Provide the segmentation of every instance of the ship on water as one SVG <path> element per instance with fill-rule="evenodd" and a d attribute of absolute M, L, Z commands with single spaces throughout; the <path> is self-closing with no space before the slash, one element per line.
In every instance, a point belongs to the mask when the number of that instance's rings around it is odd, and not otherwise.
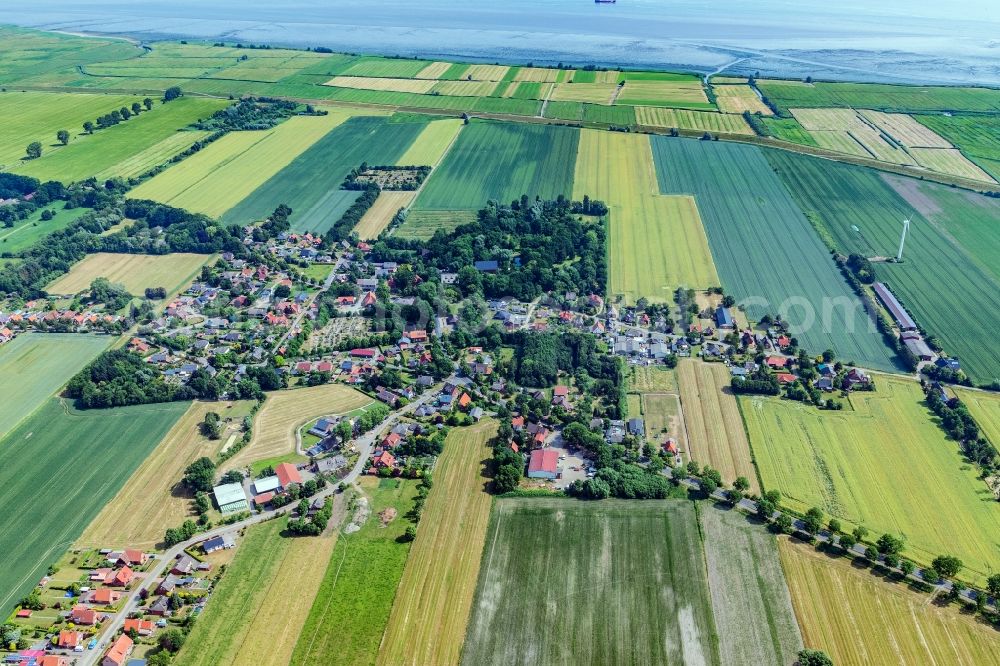
<path fill-rule="evenodd" d="M 597 4 L 615 4 L 617 0 L 595 0 L 593 1 Z"/>

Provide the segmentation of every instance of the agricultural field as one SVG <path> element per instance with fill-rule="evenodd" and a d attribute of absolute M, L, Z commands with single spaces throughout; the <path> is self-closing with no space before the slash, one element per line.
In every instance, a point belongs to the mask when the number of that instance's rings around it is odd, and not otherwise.
<path fill-rule="evenodd" d="M 807 146 L 820 147 L 813 135 L 802 127 L 795 118 L 785 118 L 767 117 L 760 119 L 769 135 L 777 139 Z"/>
<path fill-rule="evenodd" d="M 369 514 L 359 531 L 339 536 L 317 594 L 303 626 L 289 664 L 300 666 L 316 664 L 369 664 L 375 662 L 411 546 L 398 540 L 410 523 L 403 516 L 411 510 L 416 493 L 416 481 L 365 477 L 360 481 L 368 500 Z"/>
<path fill-rule="evenodd" d="M 0 375 L 5 379 L 0 385 L 0 433 L 10 432 L 21 420 L 27 418 L 77 373 L 112 343 L 114 338 L 106 336 L 71 334 L 49 334 L 23 333 L 0 347 Z"/>
<path fill-rule="evenodd" d="M 676 393 L 678 389 L 676 372 L 659 366 L 631 366 L 631 377 L 628 385 L 630 391 L 641 393 Z"/>
<path fill-rule="evenodd" d="M 433 87 L 431 92 L 442 95 L 473 97 L 490 96 L 497 87 L 497 83 L 492 81 L 465 81 L 441 81 L 436 83 Z"/>
<path fill-rule="evenodd" d="M 640 125 L 657 128 L 674 128 L 685 130 L 706 131 L 716 133 L 722 133 L 752 135 L 753 131 L 742 117 L 738 115 L 730 115 L 711 112 L 644 106 L 635 107 L 636 122 Z"/>
<path fill-rule="evenodd" d="M 526 194 L 532 199 L 536 194 L 547 199 L 572 192 L 573 166 L 576 162 L 579 131 L 571 128 L 483 121 L 474 121 L 463 129 L 442 163 L 430 176 L 415 204 L 417 209 L 444 210 L 479 210 L 491 199 L 507 203 Z"/>
<path fill-rule="evenodd" d="M 163 255 L 96 253 L 87 256 L 72 266 L 70 271 L 45 287 L 50 294 L 70 295 L 89 290 L 92 281 L 99 277 L 105 277 L 113 283 L 123 285 L 133 295 L 142 296 L 146 288 L 164 287 L 169 295 L 191 280 L 211 256 L 202 254 L 178 253 Z"/>
<path fill-rule="evenodd" d="M 695 200 L 689 196 L 663 196 L 659 194 L 648 136 L 589 130 L 582 130 L 576 166 L 574 198 L 580 199 L 585 195 L 604 201 L 610 210 L 609 259 L 609 296 L 622 294 L 629 304 L 643 298 L 669 303 L 677 286 L 700 288 L 718 285 L 718 278 Z"/>
<path fill-rule="evenodd" d="M 802 640 L 778 554 L 776 537 L 738 511 L 702 506 L 698 512 L 704 541 L 708 578 L 723 664 L 793 664 L 798 651 L 802 649 Z"/>
<path fill-rule="evenodd" d="M 799 81 L 792 81 L 757 79 L 757 86 L 770 101 L 781 109 L 808 107 L 836 107 L 869 109 L 903 113 L 927 111 L 945 111 L 964 110 L 980 112 L 1000 112 L 1000 91 L 984 88 L 939 87 L 927 86 L 922 87 L 885 84 L 851 83 L 825 83 L 821 82 L 806 84 Z"/>
<path fill-rule="evenodd" d="M 626 84 L 622 89 L 617 99 L 617 104 L 653 106 L 669 106 L 681 108 L 704 109 L 715 109 L 715 105 L 709 102 L 700 80 L 658 80 L 636 79 L 626 75 Z"/>
<path fill-rule="evenodd" d="M 802 347 L 815 354 L 831 348 L 845 361 L 853 360 L 867 367 L 892 371 L 897 367 L 893 352 L 886 346 L 855 295 L 840 274 L 829 253 L 778 175 L 772 169 L 763 150 L 754 146 L 664 137 L 651 137 L 661 192 L 668 194 L 694 194 L 723 288 L 739 302 L 744 301 L 748 318 L 757 322 L 764 314 L 782 314 L 791 325 Z M 826 174 L 835 165 L 827 161 L 802 158 Z"/>
<path fill-rule="evenodd" d="M 863 110 L 859 114 L 892 137 L 899 143 L 911 148 L 953 148 L 951 144 L 932 130 L 921 124 L 911 116 L 904 114 L 890 114 L 877 111 Z"/>
<path fill-rule="evenodd" d="M 191 517 L 192 496 L 182 489 L 180 483 L 185 468 L 196 459 L 205 456 L 214 459 L 226 442 L 229 435 L 235 432 L 251 408 L 250 400 L 231 403 L 194 402 L 147 458 L 127 480 L 113 500 L 107 504 L 74 544 L 80 548 L 120 548 L 131 547 L 152 550 L 160 543 L 167 529 L 178 526 Z M 218 413 L 223 420 L 234 419 L 231 425 L 220 440 L 209 440 L 200 433 L 199 426 L 208 412 Z"/>
<path fill-rule="evenodd" d="M 485 420 L 472 427 L 451 430 L 434 472 L 434 486 L 428 498 L 398 589 L 376 664 L 457 664 L 466 632 L 490 516 L 491 498 L 484 490 L 487 479 L 482 476 L 483 462 L 493 454 L 487 442 L 496 432 L 496 421 Z"/>
<path fill-rule="evenodd" d="M 81 38 L 77 36 L 52 32 L 42 32 L 3 25 L 0 29 L 0 84 L 8 85 L 16 81 L 31 77 L 43 77 L 48 74 L 76 66 L 107 60 L 123 60 L 143 55 L 143 49 L 125 39 L 109 38 Z"/>
<path fill-rule="evenodd" d="M 281 533 L 287 521 L 278 518 L 253 527 L 247 530 L 233 560 L 210 598 L 178 657 L 179 663 L 192 665 L 255 664 L 279 666 L 288 663 L 304 622 L 317 595 L 326 565 L 338 539 L 336 529 L 318 537 L 285 538 Z M 275 612 L 274 600 L 277 594 L 281 594 L 280 612 Z"/>
<path fill-rule="evenodd" d="M 824 412 L 794 402 L 765 398 L 740 398 L 740 402 L 764 488 L 780 490 L 792 507 L 804 510 L 814 505 L 850 524 L 863 524 L 876 534 L 891 532 L 906 538 L 906 555 L 926 564 L 939 554 L 953 554 L 965 561 L 965 578 L 980 582 L 997 566 L 996 535 L 1000 525 L 1000 508 L 972 466 L 964 461 L 955 442 L 948 440 L 923 403 L 923 394 L 917 381 L 880 375 L 876 379 L 876 392 L 851 393 L 850 404 L 854 411 Z"/>
<path fill-rule="evenodd" d="M 763 102 L 749 85 L 718 85 L 713 82 L 712 89 L 716 97 L 716 103 L 722 113 L 741 114 L 745 112 L 759 113 L 765 116 L 773 115 L 772 110 Z"/>
<path fill-rule="evenodd" d="M 416 74 L 415 78 L 420 79 L 442 79 L 449 71 L 453 67 L 453 63 L 438 61 L 429 64 Z"/>
<path fill-rule="evenodd" d="M 986 624 L 951 607 L 941 607 L 929 602 L 925 595 L 916 594 L 905 586 L 887 583 L 864 568 L 856 568 L 845 558 L 834 558 L 782 537 L 779 541 L 779 554 L 806 647 L 824 650 L 837 664 L 887 663 L 916 664 L 950 664 L 968 666 L 997 663 L 1000 635 Z"/>
<path fill-rule="evenodd" d="M 673 439 L 681 451 L 689 450 L 687 439 L 681 412 L 680 398 L 675 394 L 667 393 L 643 393 L 641 397 L 642 413 L 645 423 L 647 439 L 663 445 L 667 438 Z"/>
<path fill-rule="evenodd" d="M 610 104 L 618 88 L 614 83 L 566 83 L 557 85 L 549 98 L 558 101 L 584 102 L 598 104 Z"/>
<path fill-rule="evenodd" d="M 349 171 L 364 162 L 371 164 L 393 164 L 401 157 L 426 126 L 421 123 L 390 123 L 387 117 L 371 115 L 351 118 L 322 138 L 228 211 L 222 218 L 223 222 L 243 224 L 266 217 L 281 203 L 289 205 L 294 211 L 290 219 L 293 231 L 302 232 L 308 231 L 324 233 L 334 225 L 361 193 L 339 189 Z"/>
<path fill-rule="evenodd" d="M 556 498 L 508 498 L 495 500 L 473 610 L 462 658 L 465 664 L 506 663 L 656 663 L 719 664 L 718 641 L 694 504 L 684 501 L 619 501 L 586 502 Z"/>
<path fill-rule="evenodd" d="M 1000 116 L 963 116 L 921 115 L 914 117 L 917 121 L 931 129 L 959 149 L 969 158 L 985 170 L 995 179 L 1000 179 Z"/>
<path fill-rule="evenodd" d="M 401 208 L 408 208 L 416 195 L 416 191 L 382 191 L 375 202 L 362 217 L 354 228 L 361 240 L 368 240 L 376 238 L 391 222 L 394 217 Z"/>
<path fill-rule="evenodd" d="M 429 65 L 434 64 L 427 61 L 384 58 L 373 56 L 364 56 L 359 58 L 349 67 L 341 73 L 347 76 L 393 78 L 411 78 L 416 76 Z"/>
<path fill-rule="evenodd" d="M 425 94 L 430 92 L 438 82 L 432 80 L 418 79 L 377 78 L 346 76 L 337 76 L 328 81 L 323 85 L 338 87 L 368 90 L 391 91 Z"/>
<path fill-rule="evenodd" d="M 318 386 L 271 393 L 254 419 L 251 441 L 227 462 L 228 467 L 238 469 L 256 461 L 296 453 L 296 433 L 301 426 L 318 417 L 328 415 L 344 414 L 371 404 L 372 400 L 367 396 L 343 385 L 327 384 Z"/>
<path fill-rule="evenodd" d="M 427 124 L 405 152 L 395 163 L 399 166 L 434 166 L 440 162 L 464 126 L 462 119 L 446 119 L 433 121 Z"/>
<path fill-rule="evenodd" d="M 477 212 L 472 210 L 411 210 L 408 215 L 406 221 L 400 226 L 396 232 L 402 238 L 425 240 L 430 239 L 439 228 L 447 232 L 453 230 L 459 226 L 476 222 Z"/>
<path fill-rule="evenodd" d="M 6 509 L 5 526 L 0 535 L 0 546 L 5 562 L 0 574 L 0 611 L 6 616 L 15 602 L 26 594 L 64 550 L 68 548 L 189 406 L 183 402 L 78 412 L 57 398 L 51 398 L 7 434 L 0 442 L 0 496 Z"/>
<path fill-rule="evenodd" d="M 681 401 L 688 442 L 687 458 L 703 465 L 707 464 L 720 471 L 724 483 L 731 484 L 738 476 L 745 476 L 750 482 L 750 492 L 759 494 L 760 490 L 750 446 L 736 399 L 729 388 L 730 376 L 727 367 L 719 363 L 706 363 L 689 358 L 680 360 L 677 369 Z"/>
<path fill-rule="evenodd" d="M 915 163 L 912 155 L 886 139 L 884 131 L 874 126 L 873 122 L 852 109 L 818 109 L 807 108 L 790 110 L 794 117 L 816 142 L 822 148 L 869 159 L 875 159 L 894 164 L 911 165 Z"/>
<path fill-rule="evenodd" d="M 130 197 L 136 199 L 149 199 L 211 216 L 219 216 L 242 201 L 330 131 L 348 119 L 349 113 L 332 108 L 327 116 L 295 116 L 268 130 L 230 133 L 189 158 L 152 178 L 130 192 Z"/>
<path fill-rule="evenodd" d="M 461 73 L 463 78 L 471 76 L 473 80 L 500 81 L 509 79 L 508 74 L 512 68 L 503 65 L 475 64 L 469 65 L 467 69 Z"/>
<path fill-rule="evenodd" d="M 912 220 L 902 263 L 876 263 L 875 274 L 886 283 L 924 330 L 938 337 L 949 354 L 960 357 L 966 373 L 976 382 L 989 382 L 1000 375 L 1000 358 L 993 352 L 992 335 L 1000 323 L 1000 281 L 998 277 L 993 213 L 996 203 L 982 196 L 947 192 L 951 189 L 901 178 L 886 179 L 874 170 L 831 162 L 821 162 L 784 152 L 768 151 L 768 158 L 802 209 L 826 231 L 839 252 L 876 256 L 896 256 L 903 218 Z M 847 361 L 851 354 L 838 353 Z"/>
<path fill-rule="evenodd" d="M 546 68 L 528 67 L 519 67 L 512 80 L 519 82 L 523 81 L 530 82 L 534 82 L 549 83 L 561 80 L 560 75 L 565 76 L 562 70 Z"/>
<path fill-rule="evenodd" d="M 16 254 L 29 248 L 39 241 L 42 237 L 66 227 L 91 209 L 81 207 L 70 209 L 63 208 L 64 204 L 59 201 L 35 212 L 23 221 L 15 222 L 15 226 L 8 228 L 0 228 L 0 252 Z M 47 209 L 54 213 L 54 217 L 50 220 L 46 221 L 41 220 L 42 212 Z"/>
<path fill-rule="evenodd" d="M 67 146 L 44 151 L 41 158 L 22 163 L 13 170 L 20 174 L 36 177 L 40 180 L 59 180 L 66 183 L 82 180 L 100 174 L 105 178 L 134 176 L 165 162 L 208 134 L 204 132 L 184 132 L 178 131 L 226 106 L 229 101 L 194 97 L 185 97 L 166 104 L 159 104 L 118 125 L 86 135 L 79 126 L 70 127 L 71 139 Z M 128 106 L 137 99 L 129 99 Z M 54 140 L 54 134 L 46 139 Z"/>
<path fill-rule="evenodd" d="M 987 438 L 996 446 L 1000 441 L 1000 396 L 995 393 L 968 390 L 960 387 L 954 387 L 955 392 L 961 401 L 965 404 Z"/>
<path fill-rule="evenodd" d="M 981 168 L 969 160 L 958 149 L 912 148 L 908 150 L 919 165 L 932 171 L 945 174 L 953 175 L 972 180 L 995 184 L 995 180 Z"/>

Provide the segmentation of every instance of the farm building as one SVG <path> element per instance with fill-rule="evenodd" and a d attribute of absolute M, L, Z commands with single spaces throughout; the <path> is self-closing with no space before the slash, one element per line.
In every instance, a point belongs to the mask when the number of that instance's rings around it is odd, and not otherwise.
<path fill-rule="evenodd" d="M 734 320 L 728 308 L 727 308 L 721 306 L 716 309 L 715 315 L 716 325 L 720 328 L 727 328 L 731 329 L 734 328 Z"/>
<path fill-rule="evenodd" d="M 558 451 L 554 449 L 537 449 L 531 452 L 527 476 L 531 478 L 554 479 L 560 475 L 558 463 Z"/>
<path fill-rule="evenodd" d="M 298 470 L 294 464 L 288 463 L 281 463 L 275 467 L 275 473 L 283 490 L 287 490 L 291 484 L 302 484 L 302 478 Z"/>
<path fill-rule="evenodd" d="M 281 486 L 281 482 L 277 476 L 268 476 L 255 481 L 253 485 L 253 490 L 256 495 L 261 495 L 266 493 L 278 491 Z"/>
<path fill-rule="evenodd" d="M 903 307 L 884 283 L 876 282 L 873 287 L 876 295 L 893 317 L 901 331 L 912 331 L 917 329 L 916 323 Z"/>
<path fill-rule="evenodd" d="M 249 505 L 245 494 L 242 485 L 238 483 L 219 485 L 213 489 L 213 493 L 220 511 L 223 515 L 244 511 L 249 511 Z"/>
<path fill-rule="evenodd" d="M 227 535 L 223 535 L 206 540 L 202 544 L 203 553 L 209 554 L 221 550 L 230 549 L 235 546 L 233 539 Z"/>
<path fill-rule="evenodd" d="M 934 356 L 933 352 L 922 338 L 918 337 L 905 339 L 903 341 L 905 346 L 915 357 L 922 361 L 928 361 L 933 360 Z"/>

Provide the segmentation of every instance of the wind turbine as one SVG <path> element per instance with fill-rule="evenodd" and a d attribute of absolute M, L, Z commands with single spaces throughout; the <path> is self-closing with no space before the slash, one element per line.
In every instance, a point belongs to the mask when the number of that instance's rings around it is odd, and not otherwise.
<path fill-rule="evenodd" d="M 903 228 L 899 246 L 898 254 L 895 261 L 900 262 L 902 259 L 903 252 L 906 235 L 910 225 L 910 219 L 904 219 L 903 224 Z"/>

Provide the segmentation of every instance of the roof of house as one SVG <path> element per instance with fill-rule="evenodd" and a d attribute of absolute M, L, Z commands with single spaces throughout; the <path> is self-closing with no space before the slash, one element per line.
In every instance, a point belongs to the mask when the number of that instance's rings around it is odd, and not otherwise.
<path fill-rule="evenodd" d="M 298 470 L 294 464 L 288 463 L 281 463 L 275 467 L 275 472 L 283 488 L 287 488 L 291 483 L 302 484 L 302 478 Z"/>
<path fill-rule="evenodd" d="M 554 449 L 535 449 L 531 454 L 528 468 L 528 472 L 541 471 L 552 473 L 558 473 L 558 450 Z"/>
<path fill-rule="evenodd" d="M 559 385 L 554 387 L 553 392 L 553 396 L 567 396 L 569 392 L 569 388 L 567 386 Z"/>
<path fill-rule="evenodd" d="M 133 646 L 133 640 L 128 636 L 124 634 L 118 637 L 105 656 L 105 659 L 109 659 L 118 664 L 124 664 Z"/>
<path fill-rule="evenodd" d="M 280 479 L 275 475 L 257 479 L 254 483 L 254 492 L 259 495 L 275 491 L 282 485 Z"/>
<path fill-rule="evenodd" d="M 782 368 L 786 366 L 788 362 L 788 358 L 777 356 L 770 356 L 766 358 L 766 364 L 771 367 L 780 367 Z"/>

